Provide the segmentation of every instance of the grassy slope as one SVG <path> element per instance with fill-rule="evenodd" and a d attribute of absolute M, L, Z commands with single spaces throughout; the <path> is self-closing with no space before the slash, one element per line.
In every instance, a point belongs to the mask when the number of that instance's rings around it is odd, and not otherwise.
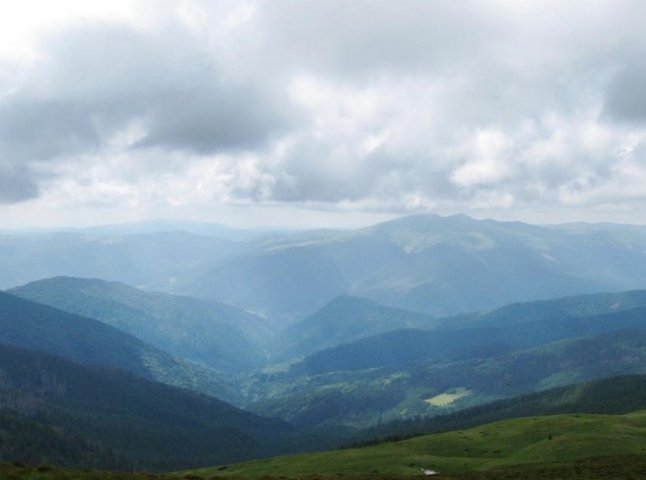
<path fill-rule="evenodd" d="M 624 415 L 561 415 L 542 417 L 530 417 L 494 423 L 471 429 L 424 436 L 404 441 L 380 444 L 375 446 L 301 455 L 278 457 L 232 465 L 224 469 L 217 467 L 193 471 L 194 474 L 204 475 L 256 477 L 265 476 L 299 477 L 308 475 L 335 476 L 340 474 L 352 476 L 374 475 L 387 476 L 418 476 L 421 468 L 431 468 L 443 473 L 481 471 L 522 465 L 545 464 L 567 464 L 587 458 L 623 455 L 646 455 L 646 411 Z"/>
<path fill-rule="evenodd" d="M 366 430 L 357 435 L 353 442 L 359 445 L 362 441 L 371 444 L 390 438 L 403 438 L 447 431 L 470 428 L 481 425 L 504 420 L 531 416 L 582 413 L 597 414 L 624 414 L 639 410 L 646 409 L 646 374 L 614 377 L 594 381 L 555 388 L 531 394 L 498 401 L 437 416 L 416 417 L 392 422 L 386 422 Z"/>
<path fill-rule="evenodd" d="M 451 478 L 455 480 L 517 480 L 521 478 L 525 480 L 634 480 L 646 478 L 646 457 L 642 455 L 626 455 L 622 456 L 601 457 L 582 460 L 558 465 L 542 464 L 457 474 L 444 474 L 439 478 Z M 82 471 L 53 468 L 45 465 L 33 466 L 6 463 L 0 465 L 0 479 L 15 480 L 19 479 L 40 480 L 77 480 L 81 478 L 85 480 L 148 480 L 177 478 L 177 476 L 159 475 L 144 473 L 107 472 L 87 470 Z M 376 479 L 399 478 L 395 476 L 390 476 L 370 474 L 363 478 Z M 205 477 L 189 473 L 181 477 L 187 480 L 201 480 Z M 319 475 L 307 478 L 325 478 Z M 216 474 L 208 478 L 219 478 Z M 333 476 L 337 479 L 343 477 Z"/>

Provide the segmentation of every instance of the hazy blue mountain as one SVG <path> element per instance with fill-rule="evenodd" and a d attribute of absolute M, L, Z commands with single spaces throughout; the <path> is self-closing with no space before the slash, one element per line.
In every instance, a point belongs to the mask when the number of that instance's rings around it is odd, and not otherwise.
<path fill-rule="evenodd" d="M 640 307 L 646 307 L 646 290 L 632 290 L 621 292 L 609 292 L 570 296 L 540 301 L 516 303 L 489 311 L 479 312 L 443 319 L 440 323 L 444 325 L 459 326 L 470 325 L 503 327 L 516 326 L 538 322 L 543 323 L 548 322 L 552 325 L 564 322 L 569 319 L 607 314 L 629 310 Z"/>
<path fill-rule="evenodd" d="M 429 328 L 438 324 L 428 315 L 380 305 L 370 300 L 347 296 L 340 296 L 309 317 L 291 326 L 284 331 L 279 340 L 279 355 L 284 358 L 301 356 L 380 333 L 408 327 L 422 327 Z"/>
<path fill-rule="evenodd" d="M 381 304 L 440 316 L 499 307 L 510 303 L 586 293 L 646 288 L 646 226 L 568 224 L 559 226 L 537 226 L 514 222 L 475 220 L 465 216 L 414 215 L 356 230 L 329 230 L 238 233 L 217 226 L 177 222 L 156 222 L 60 232 L 17 232 L 0 234 L 0 288 L 7 288 L 54 276 L 100 278 L 152 289 L 211 299 L 251 311 L 283 326 L 307 317 L 341 294 L 371 299 Z"/>
<path fill-rule="evenodd" d="M 401 329 L 382 333 L 314 352 L 292 367 L 292 371 L 313 375 L 332 371 L 387 367 L 400 367 L 429 359 L 484 357 L 520 348 L 526 348 L 561 339 L 585 336 L 622 329 L 646 328 L 646 290 L 567 297 L 548 301 L 530 302 L 508 306 L 489 312 L 435 320 L 440 327 L 432 329 Z"/>
<path fill-rule="evenodd" d="M 103 225 L 81 229 L 86 232 L 102 234 L 114 234 L 123 235 L 144 234 L 168 232 L 180 232 L 202 236 L 212 236 L 217 238 L 237 241 L 251 238 L 260 234 L 259 231 L 235 228 L 216 223 L 210 223 L 178 219 L 154 219 L 148 220 L 119 224 Z"/>
<path fill-rule="evenodd" d="M 280 452 L 281 444 L 293 430 L 283 422 L 256 416 L 211 397 L 149 381 L 119 370 L 82 366 L 52 355 L 12 347 L 0 346 L 0 425 L 10 423 L 13 427 L 0 434 L 0 449 L 5 459 L 53 463 L 67 466 L 102 468 L 172 469 L 230 462 Z M 22 446 L 23 456 L 18 456 Z"/>
<path fill-rule="evenodd" d="M 233 391 L 213 371 L 190 362 L 173 357 L 118 329 L 96 320 L 70 313 L 23 299 L 0 291 L 0 344 L 21 347 L 45 352 L 61 356 L 84 365 L 99 366 L 122 369 L 145 378 L 173 385 L 207 392 L 222 398 L 231 398 L 235 396 Z"/>
<path fill-rule="evenodd" d="M 297 425 L 310 427 L 333 426 L 364 428 L 377 423 L 419 415 L 436 415 L 502 398 L 582 381 L 624 374 L 646 373 L 646 329 L 612 331 L 589 337 L 561 340 L 532 348 L 500 352 L 482 357 L 460 358 L 436 358 L 423 362 L 418 357 L 416 363 L 377 367 L 370 365 L 362 369 L 339 370 L 313 374 L 296 367 L 288 371 L 258 376 L 254 379 L 265 384 L 256 385 L 250 398 L 249 408 L 264 415 L 277 416 Z M 642 323 L 646 326 L 646 312 L 641 310 Z"/>
<path fill-rule="evenodd" d="M 120 283 L 93 279 L 82 279 L 66 277 L 55 277 L 12 289 L 10 293 L 69 312 L 96 319 L 125 331 L 167 352 L 225 371 L 237 371 L 254 368 L 263 364 L 265 359 L 264 347 L 271 338 L 272 334 L 263 320 L 242 310 L 212 301 L 172 295 L 146 292 Z"/>
<path fill-rule="evenodd" d="M 97 278 L 118 281 L 137 286 L 159 283 L 171 285 L 177 276 L 214 267 L 219 260 L 244 251 L 244 243 L 203 235 L 196 235 L 178 231 L 131 234 L 83 231 L 59 232 L 9 233 L 0 234 L 0 288 L 5 289 L 37 280 L 61 275 L 79 277 Z"/>
<path fill-rule="evenodd" d="M 503 343 L 495 335 L 489 336 L 489 331 L 481 329 L 432 330 L 410 329 L 398 329 L 317 351 L 307 356 L 300 361 L 291 365 L 289 371 L 296 375 L 318 375 L 332 372 L 362 370 L 385 367 L 390 369 L 407 367 L 426 360 L 444 358 L 461 358 L 484 357 L 510 350 L 510 345 Z"/>
<path fill-rule="evenodd" d="M 183 276 L 169 288 L 182 293 L 209 298 L 239 306 L 288 323 L 305 318 L 339 295 L 351 295 L 373 299 L 381 304 L 423 312 L 438 316 L 494 308 L 510 303 L 586 293 L 646 288 L 646 227 L 628 226 L 535 226 L 522 223 L 472 219 L 466 216 L 440 217 L 431 214 L 405 217 L 366 228 L 348 231 L 319 231 L 272 237 L 254 242 L 252 250 L 223 260 L 209 271 Z"/>
<path fill-rule="evenodd" d="M 615 331 L 629 329 L 646 330 L 646 291 L 630 291 L 577 296 L 511 305 L 492 311 L 436 320 L 440 327 L 425 329 L 401 329 L 378 334 L 318 351 L 285 368 L 256 375 L 247 399 L 256 411 L 278 415 L 303 425 L 340 425 L 358 427 L 377 421 L 420 414 L 435 414 L 446 409 L 432 407 L 424 401 L 446 391 L 470 390 L 470 394 L 456 403 L 455 407 L 463 407 L 522 392 L 613 374 L 641 372 L 642 347 L 639 342 L 643 335 L 622 332 L 613 337 Z M 580 338 L 603 333 L 596 344 Z M 544 366 L 548 371 L 532 370 L 533 362 Z M 574 346 L 563 351 L 567 343 L 557 343 L 565 339 L 574 342 Z M 567 366 L 573 361 L 581 362 L 578 367 Z"/>

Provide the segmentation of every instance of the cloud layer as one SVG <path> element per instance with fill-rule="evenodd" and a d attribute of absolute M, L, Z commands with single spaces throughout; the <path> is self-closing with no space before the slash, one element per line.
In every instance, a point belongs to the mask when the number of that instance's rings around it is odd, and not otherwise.
<path fill-rule="evenodd" d="M 471 213 L 505 211 L 541 212 L 596 211 L 599 219 L 611 219 L 613 212 L 634 212 L 634 221 L 646 221 L 641 215 L 646 205 L 646 35 L 646 7 L 636 2 L 512 2 L 342 1 L 310 2 L 279 0 L 268 2 L 125 2 L 118 15 L 90 11 L 35 30 L 25 41 L 26 58 L 0 57 L 0 203 L 34 209 L 44 203 L 68 210 L 91 207 L 163 209 L 168 206 L 268 205 L 339 210 L 400 212 L 422 209 Z"/>

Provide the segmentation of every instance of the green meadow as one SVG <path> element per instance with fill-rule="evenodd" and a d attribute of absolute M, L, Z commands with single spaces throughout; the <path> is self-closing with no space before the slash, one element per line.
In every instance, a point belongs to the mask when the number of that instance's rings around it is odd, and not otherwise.
<path fill-rule="evenodd" d="M 243 479 L 331 479 L 352 478 L 356 479 L 449 478 L 460 480 L 509 480 L 513 479 L 536 480 L 638 480 L 646 478 L 646 410 L 624 415 L 581 415 L 577 414 L 522 418 L 493 423 L 470 429 L 427 435 L 396 442 L 386 442 L 369 447 L 341 449 L 327 452 L 286 456 L 165 474 L 104 472 L 92 470 L 70 470 L 43 465 L 33 466 L 16 463 L 0 463 L 0 480 L 190 480 Z M 426 477 L 423 470 L 436 470 L 437 476 Z"/>
<path fill-rule="evenodd" d="M 183 472 L 179 476 L 260 478 L 265 477 L 288 478 L 315 477 L 408 477 L 421 475 L 423 470 L 435 470 L 441 475 L 459 475 L 497 470 L 500 475 L 524 468 L 529 472 L 533 467 L 548 468 L 564 468 L 582 460 L 624 456 L 646 457 L 646 411 L 623 415 L 562 415 L 523 418 L 493 423 L 475 428 L 423 436 L 396 442 L 388 442 L 369 447 L 344 449 L 318 453 L 285 456 Z"/>

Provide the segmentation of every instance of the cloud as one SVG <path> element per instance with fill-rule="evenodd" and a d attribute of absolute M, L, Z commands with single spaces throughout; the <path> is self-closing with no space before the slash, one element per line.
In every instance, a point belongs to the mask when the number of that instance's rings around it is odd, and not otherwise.
<path fill-rule="evenodd" d="M 645 7 L 630 1 L 429 2 L 421 0 L 300 2 L 295 0 L 210 2 L 196 0 L 181 2 L 133 3 L 136 12 L 113 19 L 76 20 L 40 34 L 33 59 L 16 69 L 0 64 L 0 159 L 5 203 L 37 198 L 73 209 L 75 204 L 145 206 L 149 211 L 169 205 L 212 204 L 294 205 L 309 208 L 403 211 L 418 209 L 473 212 L 505 210 L 568 211 L 573 208 L 604 211 L 615 208 L 640 212 L 646 203 L 646 190 L 626 179 L 646 177 L 646 97 L 641 87 L 646 79 Z"/>

